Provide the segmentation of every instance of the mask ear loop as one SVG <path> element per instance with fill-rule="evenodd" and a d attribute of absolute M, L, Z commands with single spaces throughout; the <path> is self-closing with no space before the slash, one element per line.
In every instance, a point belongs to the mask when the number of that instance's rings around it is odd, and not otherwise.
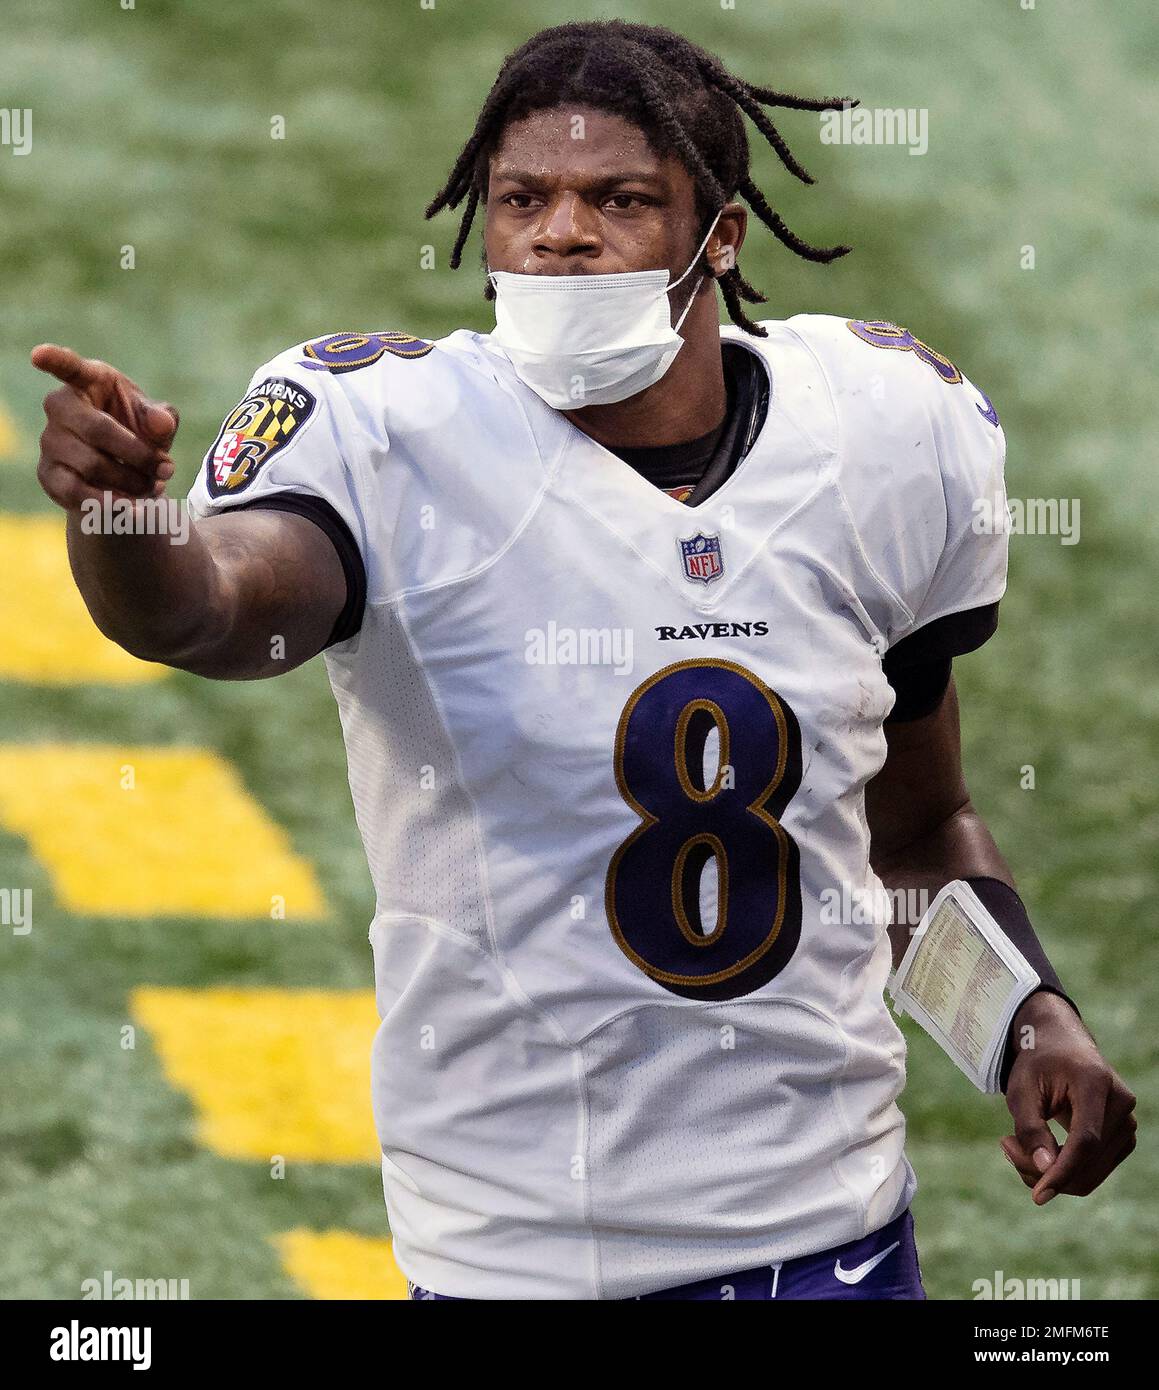
<path fill-rule="evenodd" d="M 698 263 L 724 210 L 722 206 L 688 266 L 679 278 L 666 287 L 666 293 L 680 285 L 688 276 Z M 684 309 L 674 327 L 674 331 L 678 332 L 689 312 L 705 277 L 702 272 L 697 278 L 692 292 Z"/>

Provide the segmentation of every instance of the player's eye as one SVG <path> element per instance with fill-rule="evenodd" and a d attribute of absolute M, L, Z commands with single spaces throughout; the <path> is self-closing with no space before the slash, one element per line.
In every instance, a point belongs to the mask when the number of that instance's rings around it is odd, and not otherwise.
<path fill-rule="evenodd" d="M 504 204 L 519 210 L 527 210 L 532 206 L 535 196 L 527 193 L 510 193 L 502 197 L 500 201 Z"/>
<path fill-rule="evenodd" d="M 643 206 L 645 201 L 640 195 L 628 193 L 618 193 L 609 197 L 606 201 L 606 205 L 611 205 L 616 210 L 626 211 L 631 209 L 633 204 Z"/>

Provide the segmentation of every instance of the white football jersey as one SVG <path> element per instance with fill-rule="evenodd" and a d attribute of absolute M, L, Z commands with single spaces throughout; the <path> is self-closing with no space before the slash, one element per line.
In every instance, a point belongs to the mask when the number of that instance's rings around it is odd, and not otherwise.
<path fill-rule="evenodd" d="M 883 765 L 892 692 L 881 667 L 886 649 L 933 619 L 998 601 L 1005 589 L 1006 533 L 977 524 L 980 503 L 1002 507 L 1004 439 L 991 403 L 943 358 L 894 325 L 805 316 L 767 323 L 763 340 L 724 326 L 721 335 L 758 355 L 772 379 L 768 415 L 751 450 L 716 494 L 692 509 L 658 489 L 525 388 L 490 335 L 460 330 L 431 345 L 399 334 L 339 335 L 284 352 L 261 368 L 217 439 L 189 499 L 195 516 L 288 492 L 322 497 L 345 519 L 365 562 L 368 595 L 360 632 L 324 653 L 347 744 L 351 792 L 378 899 L 371 930 L 380 1025 L 373 1051 L 373 1095 L 394 1249 L 404 1275 L 428 1290 L 464 1298 L 621 1298 L 825 1250 L 875 1231 L 907 1207 L 917 1185 L 903 1150 L 904 1041 L 882 998 L 891 958 L 886 912 L 835 912 L 831 904 L 882 896 L 870 863 L 863 789 Z"/>

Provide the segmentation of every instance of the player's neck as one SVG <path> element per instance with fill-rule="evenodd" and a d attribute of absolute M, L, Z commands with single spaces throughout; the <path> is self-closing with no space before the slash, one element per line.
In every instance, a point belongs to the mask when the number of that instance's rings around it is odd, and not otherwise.
<path fill-rule="evenodd" d="M 657 383 L 625 401 L 562 412 L 577 428 L 605 447 L 630 448 L 679 444 L 704 437 L 720 425 L 728 408 L 715 292 L 699 295 L 682 328 L 684 344 L 667 372 Z"/>

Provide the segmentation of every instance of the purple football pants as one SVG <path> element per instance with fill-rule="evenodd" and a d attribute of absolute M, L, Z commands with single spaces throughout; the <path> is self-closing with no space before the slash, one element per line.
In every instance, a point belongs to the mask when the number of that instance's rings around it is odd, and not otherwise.
<path fill-rule="evenodd" d="M 867 1236 L 812 1255 L 687 1284 L 640 1296 L 636 1301 L 661 1300 L 702 1300 L 706 1301 L 831 1299 L 840 1300 L 925 1300 L 915 1242 L 913 1217 L 908 1209 L 892 1222 Z M 458 1302 L 450 1296 L 430 1292 L 408 1282 L 409 1298 Z"/>

